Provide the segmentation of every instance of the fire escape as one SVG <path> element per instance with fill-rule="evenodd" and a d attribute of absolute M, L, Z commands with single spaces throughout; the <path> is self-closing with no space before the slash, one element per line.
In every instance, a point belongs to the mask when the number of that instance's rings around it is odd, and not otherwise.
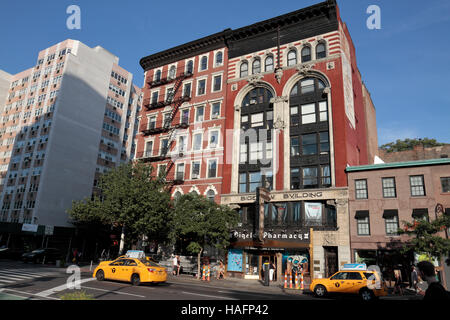
<path fill-rule="evenodd" d="M 193 76 L 192 72 L 186 72 L 172 79 L 162 79 L 159 81 L 148 82 L 150 88 L 174 82 L 174 86 L 172 90 L 168 95 L 165 101 L 155 101 L 151 102 L 150 98 L 144 99 L 144 106 L 148 111 L 168 106 L 173 106 L 169 117 L 165 118 L 161 127 L 155 127 L 149 128 L 147 123 L 144 123 L 140 130 L 145 136 L 168 132 L 168 136 L 169 136 L 167 145 L 160 150 L 160 154 L 156 156 L 148 155 L 143 152 L 140 157 L 138 156 L 142 162 L 154 162 L 168 160 L 166 168 L 166 177 L 168 177 L 171 170 L 174 166 L 174 161 L 173 156 L 169 154 L 176 139 L 176 129 L 185 129 L 189 126 L 188 121 L 184 121 L 184 119 L 178 124 L 174 125 L 173 123 L 180 107 L 184 102 L 191 101 L 190 93 L 185 93 L 184 97 L 180 94 L 176 99 L 178 91 L 181 87 L 185 79 Z M 176 172 L 174 172 L 173 180 L 166 180 L 171 186 L 183 183 L 183 177 L 178 177 Z M 181 152 L 176 156 L 183 157 L 183 155 Z"/>

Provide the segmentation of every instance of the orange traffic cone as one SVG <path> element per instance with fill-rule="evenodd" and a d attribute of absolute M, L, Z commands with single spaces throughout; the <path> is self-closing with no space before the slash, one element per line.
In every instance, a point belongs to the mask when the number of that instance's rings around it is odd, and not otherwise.
<path fill-rule="evenodd" d="M 292 273 L 290 273 L 289 280 L 290 283 L 289 288 L 292 289 L 293 288 L 292 279 Z"/>
<path fill-rule="evenodd" d="M 304 284 L 303 275 L 303 271 L 300 275 L 300 282 L 301 290 L 304 290 Z"/>
<path fill-rule="evenodd" d="M 206 271 L 206 267 L 204 264 L 202 270 L 203 271 L 202 274 L 202 281 L 205 281 Z"/>
<path fill-rule="evenodd" d="M 285 271 L 285 275 L 284 288 L 287 288 L 287 271 Z"/>

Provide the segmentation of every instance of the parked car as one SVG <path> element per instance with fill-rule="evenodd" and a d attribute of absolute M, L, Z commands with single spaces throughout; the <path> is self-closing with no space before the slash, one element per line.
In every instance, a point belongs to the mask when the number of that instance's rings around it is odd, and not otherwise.
<path fill-rule="evenodd" d="M 24 252 L 24 250 L 23 249 L 11 248 L 5 247 L 7 246 L 3 246 L 1 247 L 0 248 L 0 259 L 12 259 L 19 260 Z"/>
<path fill-rule="evenodd" d="M 30 262 L 39 263 L 43 262 L 45 257 L 45 262 L 56 262 L 56 260 L 60 260 L 62 256 L 62 254 L 60 250 L 53 248 L 43 248 L 35 250 L 34 250 L 30 252 L 22 254 L 22 261 L 26 262 Z"/>

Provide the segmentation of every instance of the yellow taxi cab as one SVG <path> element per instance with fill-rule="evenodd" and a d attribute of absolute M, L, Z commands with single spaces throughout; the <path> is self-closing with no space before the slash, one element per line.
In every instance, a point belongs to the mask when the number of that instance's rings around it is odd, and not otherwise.
<path fill-rule="evenodd" d="M 310 285 L 310 290 L 318 297 L 323 297 L 329 294 L 341 293 L 344 294 L 359 294 L 362 300 L 367 301 L 373 300 L 381 296 L 387 296 L 387 289 L 378 272 L 371 270 L 367 270 L 366 264 L 347 264 L 339 271 L 328 278 L 318 279 L 313 280 Z"/>
<path fill-rule="evenodd" d="M 108 280 L 113 280 L 130 282 L 133 285 L 137 286 L 141 283 L 164 283 L 167 279 L 167 273 L 166 269 L 143 255 L 143 252 L 136 255 L 135 252 L 130 253 L 130 250 L 126 255 L 118 257 L 116 260 L 110 261 L 103 261 L 97 266 L 93 273 L 93 277 L 99 281 Z"/>

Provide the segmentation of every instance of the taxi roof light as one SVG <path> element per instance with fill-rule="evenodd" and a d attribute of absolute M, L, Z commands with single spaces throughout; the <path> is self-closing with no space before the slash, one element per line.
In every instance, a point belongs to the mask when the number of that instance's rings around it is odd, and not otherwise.
<path fill-rule="evenodd" d="M 364 263 L 361 264 L 355 263 L 351 264 L 344 264 L 341 268 L 341 270 L 345 270 L 350 271 L 348 270 L 359 271 L 367 271 L 367 265 Z"/>

